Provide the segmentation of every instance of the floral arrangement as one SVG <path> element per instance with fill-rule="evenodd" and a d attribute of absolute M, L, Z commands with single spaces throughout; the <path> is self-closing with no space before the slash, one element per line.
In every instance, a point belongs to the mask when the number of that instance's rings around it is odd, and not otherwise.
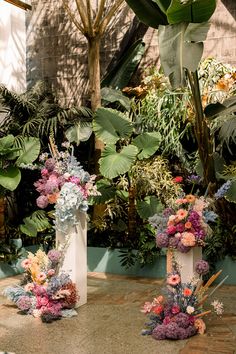
<path fill-rule="evenodd" d="M 209 221 L 214 221 L 217 216 L 213 211 L 208 210 L 209 205 L 210 203 L 203 197 L 194 196 L 193 194 L 188 194 L 176 199 L 173 207 L 165 209 L 161 215 L 155 215 L 149 219 L 149 221 L 153 227 L 157 230 L 156 243 L 159 248 L 172 248 L 184 253 L 188 252 L 192 247 L 199 246 L 204 246 L 205 237 L 210 234 L 211 230 L 208 224 Z"/>
<path fill-rule="evenodd" d="M 141 312 L 149 315 L 149 322 L 145 323 L 146 328 L 142 332 L 143 335 L 152 335 L 153 338 L 158 340 L 169 339 L 186 339 L 198 333 L 202 334 L 206 331 L 206 326 L 202 318 L 202 317 L 211 313 L 211 310 L 204 311 L 203 306 L 206 299 L 213 295 L 217 288 L 225 281 L 226 277 L 208 294 L 209 287 L 219 275 L 221 271 L 212 276 L 204 286 L 202 280 L 194 278 L 189 283 L 182 283 L 180 273 L 175 266 L 173 271 L 167 274 L 165 293 L 165 295 L 154 298 L 152 302 L 145 302 Z M 196 263 L 196 272 L 201 275 L 207 273 L 209 269 L 208 262 L 201 260 Z M 223 304 L 217 300 L 210 302 L 218 316 L 223 313 Z"/>
<path fill-rule="evenodd" d="M 4 293 L 9 299 L 15 303 L 22 313 L 32 315 L 37 318 L 41 318 L 43 322 L 52 322 L 53 320 L 57 320 L 63 317 L 70 317 L 75 315 L 78 313 L 72 308 L 74 308 L 79 299 L 75 284 L 71 280 L 68 274 L 61 272 L 59 274 L 59 266 L 64 254 L 60 251 L 55 249 L 50 250 L 47 255 L 43 250 L 39 249 L 36 254 L 28 253 L 28 257 L 20 263 L 25 270 L 25 274 L 21 285 L 19 286 L 9 287 L 5 289 Z"/>
<path fill-rule="evenodd" d="M 69 226 L 76 224 L 77 220 L 76 215 L 77 210 L 87 212 L 89 197 L 99 194 L 94 184 L 96 176 L 92 175 L 85 171 L 73 155 L 73 147 L 68 143 L 63 143 L 62 145 L 65 149 L 65 151 L 58 151 L 55 145 L 51 144 L 52 157 L 47 153 L 41 154 L 40 159 L 44 164 L 41 170 L 41 178 L 33 184 L 40 195 L 36 201 L 38 207 L 45 208 L 50 204 L 55 204 L 55 218 L 56 228 L 61 231 L 66 232 Z"/>

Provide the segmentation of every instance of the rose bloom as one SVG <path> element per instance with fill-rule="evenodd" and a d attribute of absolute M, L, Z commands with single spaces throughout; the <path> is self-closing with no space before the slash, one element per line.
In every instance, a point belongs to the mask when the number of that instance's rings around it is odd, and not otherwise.
<path fill-rule="evenodd" d="M 34 288 L 34 284 L 33 283 L 29 283 L 27 284 L 26 284 L 24 288 L 26 292 L 29 292 L 33 290 Z"/>
<path fill-rule="evenodd" d="M 176 176 L 173 180 L 174 183 L 181 183 L 183 181 L 183 177 L 181 176 Z"/>
<path fill-rule="evenodd" d="M 191 315 L 195 310 L 194 307 L 190 306 L 187 306 L 186 311 L 187 313 Z"/>
<path fill-rule="evenodd" d="M 21 266 L 25 269 L 27 269 L 31 266 L 31 262 L 32 263 L 30 259 L 26 259 L 21 262 Z"/>
<path fill-rule="evenodd" d="M 205 330 L 206 330 L 206 326 L 203 320 L 201 319 L 196 319 L 194 323 L 195 328 L 197 328 L 199 334 L 204 334 Z"/>
<path fill-rule="evenodd" d="M 180 311 L 180 307 L 177 305 L 173 305 L 171 309 L 172 314 L 178 314 Z"/>
<path fill-rule="evenodd" d="M 192 292 L 192 290 L 188 288 L 186 288 L 183 290 L 183 294 L 186 298 L 187 297 L 191 296 Z"/>
<path fill-rule="evenodd" d="M 55 204 L 57 202 L 57 198 L 58 199 L 60 194 L 58 193 L 52 193 L 54 194 L 49 194 L 47 195 L 48 201 L 50 204 Z"/>
<path fill-rule="evenodd" d="M 179 209 L 176 214 L 179 220 L 183 220 L 188 215 L 188 211 L 184 209 Z"/>
<path fill-rule="evenodd" d="M 193 203 L 196 199 L 196 197 L 194 195 L 190 194 L 188 195 L 185 196 L 185 197 L 189 203 Z"/>
<path fill-rule="evenodd" d="M 176 231 L 176 227 L 173 225 L 169 225 L 167 228 L 166 232 L 169 234 L 174 234 Z"/>
<path fill-rule="evenodd" d="M 53 276 L 55 274 L 55 270 L 53 269 L 49 269 L 47 273 L 48 276 Z"/>
<path fill-rule="evenodd" d="M 185 226 L 186 229 L 191 229 L 192 225 L 193 224 L 189 221 L 187 221 L 184 226 Z"/>
<path fill-rule="evenodd" d="M 163 306 L 159 305 L 158 305 L 156 306 L 152 309 L 153 312 L 158 315 L 159 314 L 163 311 Z"/>
<path fill-rule="evenodd" d="M 177 274 L 172 274 L 168 276 L 167 279 L 167 284 L 172 285 L 170 286 L 175 286 L 179 284 L 181 280 L 180 276 Z"/>
<path fill-rule="evenodd" d="M 188 246 L 192 247 L 195 246 L 196 242 L 195 237 L 191 232 L 186 232 L 182 233 L 182 236 L 181 241 L 183 245 L 188 247 Z"/>

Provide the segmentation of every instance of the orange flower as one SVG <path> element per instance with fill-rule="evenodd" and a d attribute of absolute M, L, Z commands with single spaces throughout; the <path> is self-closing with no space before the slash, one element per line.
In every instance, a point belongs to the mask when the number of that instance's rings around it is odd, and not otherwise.
<path fill-rule="evenodd" d="M 183 294 L 186 298 L 187 297 L 191 296 L 192 292 L 192 290 L 188 288 L 186 288 L 183 290 Z"/>
<path fill-rule="evenodd" d="M 50 204 L 55 204 L 59 196 L 59 193 L 55 193 L 53 194 L 49 194 L 47 195 L 48 201 Z"/>
<path fill-rule="evenodd" d="M 188 221 L 185 223 L 185 228 L 188 229 L 190 229 L 192 227 L 192 223 Z"/>
<path fill-rule="evenodd" d="M 196 197 L 194 195 L 190 194 L 188 195 L 185 196 L 185 197 L 189 203 L 193 203 L 195 201 Z"/>
<path fill-rule="evenodd" d="M 184 209 L 179 209 L 176 214 L 179 220 L 183 220 L 188 215 L 188 211 Z"/>
<path fill-rule="evenodd" d="M 155 306 L 152 310 L 155 314 L 160 314 L 163 310 L 163 306 L 159 305 Z"/>
<path fill-rule="evenodd" d="M 194 234 L 193 234 L 190 232 L 183 232 L 182 235 L 181 241 L 183 245 L 188 247 L 188 246 L 192 247 L 195 246 L 196 242 Z"/>

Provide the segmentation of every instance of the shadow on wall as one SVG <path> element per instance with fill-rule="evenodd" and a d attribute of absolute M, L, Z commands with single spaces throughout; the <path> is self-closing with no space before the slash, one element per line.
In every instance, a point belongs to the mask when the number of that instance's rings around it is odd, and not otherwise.
<path fill-rule="evenodd" d="M 5 3 L 1 3 L 0 6 L 0 76 L 0 83 L 6 85 L 8 89 L 20 92 L 24 91 L 26 87 L 25 66 L 25 12 L 20 9 L 18 9 L 9 4 Z"/>
<path fill-rule="evenodd" d="M 64 8 L 54 1 L 32 1 L 32 12 L 27 14 L 27 81 L 30 86 L 38 80 L 44 78 L 56 92 L 61 103 L 68 106 L 82 104 L 87 104 L 88 94 L 88 77 L 87 54 L 87 42 L 85 38 L 75 27 L 69 20 L 65 12 Z M 126 7 L 112 22 L 111 27 L 107 30 L 106 35 L 102 42 L 101 49 L 101 74 L 103 75 L 115 52 L 121 39 L 129 26 L 129 21 L 127 20 L 128 10 Z"/>

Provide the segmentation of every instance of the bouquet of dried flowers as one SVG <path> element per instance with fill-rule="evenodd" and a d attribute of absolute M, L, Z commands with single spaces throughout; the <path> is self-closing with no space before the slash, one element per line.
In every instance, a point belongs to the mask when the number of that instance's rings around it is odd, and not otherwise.
<path fill-rule="evenodd" d="M 78 222 L 76 215 L 77 210 L 85 212 L 87 211 L 89 202 L 89 197 L 99 194 L 94 184 L 96 176 L 90 174 L 84 170 L 73 154 L 73 146 L 66 142 L 61 145 L 66 149 L 63 151 L 58 151 L 57 147 L 51 142 L 51 156 L 47 153 L 41 154 L 40 159 L 44 164 L 41 170 L 41 178 L 33 184 L 40 195 L 36 201 L 38 207 L 45 208 L 50 204 L 55 204 L 55 224 L 57 229 L 66 233 L 67 229 Z"/>
<path fill-rule="evenodd" d="M 204 286 L 202 280 L 193 278 L 189 283 L 182 283 L 180 273 L 176 264 L 172 272 L 167 274 L 166 285 L 164 292 L 164 296 L 155 297 L 152 302 L 145 302 L 141 312 L 149 315 L 149 322 L 145 323 L 146 328 L 142 332 L 143 335 L 152 335 L 153 338 L 158 340 L 169 339 L 185 339 L 198 333 L 202 334 L 205 332 L 206 326 L 202 318 L 202 317 L 211 313 L 211 309 L 206 311 L 202 308 L 204 303 L 226 279 L 226 276 L 209 294 L 209 287 L 219 275 L 221 271 L 212 276 Z M 201 260 L 196 263 L 196 271 L 201 275 L 206 274 L 209 269 L 207 262 L 203 260 Z M 223 312 L 223 304 L 217 300 L 214 300 L 211 304 L 214 308 L 216 314 L 221 315 Z"/>
<path fill-rule="evenodd" d="M 203 197 L 194 196 L 192 193 L 187 195 L 184 195 L 180 198 L 176 199 L 173 207 L 167 208 L 163 211 L 162 215 L 155 215 L 148 220 L 157 231 L 156 239 L 156 243 L 159 248 L 167 248 L 176 249 L 181 252 L 186 253 L 193 247 L 198 246 L 204 246 L 204 241 L 206 237 L 212 231 L 208 224 L 208 221 L 214 221 L 217 216 L 214 212 L 208 209 L 210 202 Z"/>
<path fill-rule="evenodd" d="M 63 317 L 70 317 L 76 315 L 77 313 L 74 308 L 79 299 L 75 284 L 71 280 L 68 274 L 61 272 L 59 274 L 59 266 L 64 254 L 60 251 L 55 249 L 50 250 L 47 254 L 40 249 L 34 254 L 29 252 L 28 256 L 21 264 L 25 271 L 24 277 L 21 284 L 13 287 L 9 287 L 4 290 L 4 294 L 12 301 L 15 303 L 22 313 L 32 315 L 37 318 L 40 317 L 43 322 L 51 322 L 62 318 Z"/>

